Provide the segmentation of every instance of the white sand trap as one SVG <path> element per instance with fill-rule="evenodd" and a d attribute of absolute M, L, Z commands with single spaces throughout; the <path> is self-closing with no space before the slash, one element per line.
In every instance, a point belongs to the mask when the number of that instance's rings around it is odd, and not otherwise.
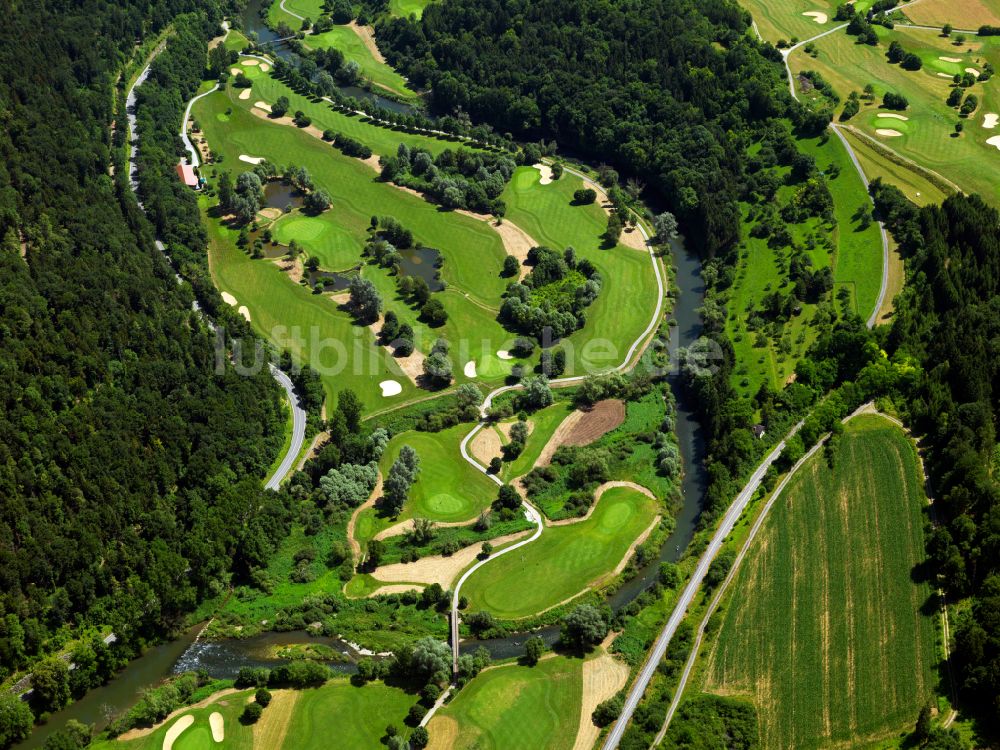
<path fill-rule="evenodd" d="M 231 75 L 235 76 L 241 73 L 241 69 L 234 67 L 230 70 Z"/>
<path fill-rule="evenodd" d="M 498 358 L 502 360 L 511 360 L 515 357 L 508 351 L 503 350 L 499 350 L 497 353 Z"/>
<path fill-rule="evenodd" d="M 250 313 L 247 307 L 245 305 L 238 308 L 238 313 L 242 316 L 249 322 L 251 319 Z"/>
<path fill-rule="evenodd" d="M 222 292 L 221 294 L 223 301 L 232 306 L 237 305 L 237 299 L 230 293 L 226 292 Z"/>
<path fill-rule="evenodd" d="M 402 392 L 402 387 L 399 382 L 392 380 L 386 380 L 379 383 L 383 397 L 388 397 L 397 395 Z"/>
<path fill-rule="evenodd" d="M 474 360 L 466 363 L 464 367 L 464 373 L 466 377 L 471 378 L 477 378 L 477 370 L 476 363 Z"/>
<path fill-rule="evenodd" d="M 958 63 L 963 62 L 961 58 L 952 57 L 948 56 L 939 56 L 939 60 L 951 63 Z"/>
<path fill-rule="evenodd" d="M 813 18 L 817 23 L 821 24 L 825 24 L 828 20 L 828 16 L 826 13 L 818 11 L 809 11 L 807 12 L 803 12 L 802 15 Z"/>
<path fill-rule="evenodd" d="M 939 78 L 940 77 L 946 78 L 950 80 L 954 78 L 955 77 L 951 74 L 940 72 L 936 74 Z"/>
<path fill-rule="evenodd" d="M 260 63 L 257 59 L 250 58 L 246 59 L 240 61 L 240 64 L 246 66 L 256 66 Z"/>
<path fill-rule="evenodd" d="M 988 113 L 984 115 L 984 119 L 982 127 L 986 129 L 994 129 L 997 125 L 1000 120 L 1000 115 L 993 113 Z"/>
<path fill-rule="evenodd" d="M 994 136 L 988 139 L 987 139 L 986 143 L 995 147 L 1000 151 L 1000 136 Z"/>
<path fill-rule="evenodd" d="M 538 163 L 532 166 L 540 172 L 541 176 L 539 181 L 541 185 L 546 185 L 553 182 L 553 173 L 551 167 L 542 163 Z"/>
<path fill-rule="evenodd" d="M 252 164 L 257 165 L 265 161 L 264 157 L 254 157 L 242 154 L 237 158 L 241 161 Z"/>
<path fill-rule="evenodd" d="M 970 67 L 966 67 L 968 68 L 965 68 L 965 72 L 969 73 L 975 77 L 977 78 L 980 76 L 980 72 L 978 69 Z"/>
<path fill-rule="evenodd" d="M 258 101 L 254 103 L 254 107 L 256 107 L 267 112 L 271 112 L 272 110 L 270 105 L 262 101 Z"/>
<path fill-rule="evenodd" d="M 223 716 L 218 712 L 213 712 L 209 718 L 213 739 L 217 743 L 223 742 L 225 737 L 225 728 Z"/>
<path fill-rule="evenodd" d="M 899 137 L 903 135 L 901 132 L 893 129 L 883 128 L 877 128 L 876 131 L 877 134 L 885 137 Z"/>
<path fill-rule="evenodd" d="M 260 70 L 264 72 L 268 72 L 270 69 L 270 65 L 267 63 L 262 63 L 264 62 L 260 63 Z"/>
<path fill-rule="evenodd" d="M 903 121 L 907 121 L 910 119 L 906 116 L 900 115 L 901 114 L 880 112 L 876 115 L 881 118 L 889 118 L 898 120 Z"/>
<path fill-rule="evenodd" d="M 165 735 L 163 741 L 162 750 L 171 750 L 174 743 L 182 733 L 194 723 L 194 715 L 188 714 L 178 719 L 168 730 Z"/>
<path fill-rule="evenodd" d="M 250 88 L 244 88 L 239 95 L 239 100 L 245 100 L 249 99 L 252 91 Z"/>

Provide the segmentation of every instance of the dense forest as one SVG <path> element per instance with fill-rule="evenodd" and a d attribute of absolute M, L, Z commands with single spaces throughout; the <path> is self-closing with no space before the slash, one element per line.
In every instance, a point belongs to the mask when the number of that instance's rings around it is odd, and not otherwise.
<path fill-rule="evenodd" d="M 949 198 L 943 205 L 917 209 L 894 188 L 876 183 L 873 188 L 878 208 L 907 257 L 907 285 L 897 302 L 896 314 L 887 343 L 891 351 L 916 358 L 923 366 L 923 376 L 903 405 L 911 424 L 923 435 L 938 525 L 928 543 L 928 551 L 949 597 L 956 601 L 970 596 L 971 608 L 964 608 L 955 632 L 955 659 L 963 699 L 995 719 L 1000 713 L 1000 486 L 997 481 L 998 461 L 997 425 L 1000 375 L 1000 215 L 978 196 Z"/>
<path fill-rule="evenodd" d="M 740 219 L 737 202 L 743 191 L 743 154 L 755 125 L 786 114 L 806 117 L 790 99 L 777 51 L 748 37 L 749 15 L 732 2 L 697 3 L 692 0 L 651 0 L 641 3 L 611 3 L 595 0 L 568 3 L 560 0 L 451 0 L 429 6 L 421 19 L 391 19 L 378 26 L 378 40 L 388 59 L 405 73 L 413 85 L 431 87 L 431 105 L 442 114 L 462 112 L 522 139 L 554 139 L 563 150 L 611 164 L 627 175 L 647 181 L 678 217 L 689 242 L 709 256 L 729 251 L 740 239 Z"/>
<path fill-rule="evenodd" d="M 139 39 L 157 35 L 182 11 L 201 9 L 184 23 L 205 41 L 222 13 L 213 3 L 188 0 L 5 4 L 0 45 L 0 348 L 0 680 L 38 664 L 40 659 L 69 648 L 80 667 L 68 675 L 63 660 L 43 660 L 34 709 L 47 712 L 99 681 L 145 642 L 160 637 L 203 597 L 226 589 L 241 549 L 266 546 L 286 532 L 287 516 L 283 497 L 262 491 L 260 480 L 282 444 L 284 422 L 278 388 L 266 371 L 255 377 L 239 377 L 223 357 L 219 373 L 212 334 L 191 307 L 191 287 L 178 285 L 128 187 L 127 173 L 113 147 L 111 125 L 124 83 L 115 80 Z M 189 253 L 204 255 L 204 238 L 193 232 Z M 100 638 L 113 630 L 119 640 L 108 650 Z M 162 162 L 177 163 L 168 147 Z M 197 224 L 196 213 L 182 219 Z"/>

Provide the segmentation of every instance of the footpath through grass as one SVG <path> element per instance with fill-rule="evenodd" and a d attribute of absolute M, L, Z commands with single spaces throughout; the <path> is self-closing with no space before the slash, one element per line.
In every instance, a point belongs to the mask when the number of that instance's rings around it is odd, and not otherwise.
<path fill-rule="evenodd" d="M 936 681 L 935 602 L 927 582 L 913 582 L 924 556 L 923 524 L 926 504 L 916 452 L 907 435 L 880 416 L 862 415 L 851 420 L 833 453 L 833 469 L 822 451 L 799 470 L 772 511 L 709 629 L 721 628 L 707 653 L 702 686 L 706 691 L 751 696 L 759 714 L 762 746 L 808 748 L 847 744 L 866 746 L 911 729 L 920 708 L 932 698 Z"/>

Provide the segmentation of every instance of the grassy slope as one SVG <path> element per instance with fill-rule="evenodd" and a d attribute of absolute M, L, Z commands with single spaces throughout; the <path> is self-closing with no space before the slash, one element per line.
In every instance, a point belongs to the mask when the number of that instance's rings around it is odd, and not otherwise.
<path fill-rule="evenodd" d="M 905 434 L 880 417 L 865 415 L 850 421 L 838 450 L 834 470 L 830 470 L 822 453 L 808 462 L 788 486 L 741 569 L 721 613 L 721 628 L 706 665 L 705 690 L 752 695 L 758 707 L 764 747 L 818 747 L 838 743 L 866 744 L 910 728 L 920 706 L 933 695 L 936 628 L 932 618 L 923 614 L 932 593 L 926 583 L 914 584 L 910 574 L 923 558 L 923 514 L 925 502 L 916 452 Z"/>
<path fill-rule="evenodd" d="M 982 61 L 989 60 L 1000 68 L 1000 42 L 995 38 L 971 38 L 959 47 L 933 31 L 898 28 L 892 31 L 875 26 L 880 39 L 878 48 L 855 43 L 855 39 L 840 31 L 816 41 L 819 56 L 815 59 L 799 51 L 789 57 L 793 71 L 817 70 L 844 100 L 852 90 L 861 91 L 868 82 L 875 86 L 877 104 L 886 90 L 902 93 L 911 104 L 905 114 L 910 121 L 890 123 L 877 115 L 875 106 L 867 106 L 847 123 L 870 135 L 907 158 L 937 172 L 969 192 L 978 192 L 994 204 L 1000 202 L 1000 186 L 995 177 L 1000 161 L 1000 150 L 985 143 L 986 139 L 999 133 L 997 129 L 987 130 L 982 127 L 983 115 L 990 112 L 1000 113 L 1000 89 L 995 79 L 974 86 L 968 91 L 979 96 L 980 104 L 976 112 L 964 122 L 966 131 L 958 138 L 951 137 L 955 123 L 960 120 L 957 111 L 945 104 L 952 82 L 947 78 L 939 77 L 937 73 L 955 74 L 967 67 L 982 68 Z M 888 62 L 884 56 L 889 42 L 897 39 L 906 50 L 919 55 L 925 64 L 920 71 L 910 72 Z M 891 128 L 903 133 L 903 137 L 881 138 L 874 132 L 878 128 Z M 942 61 L 940 57 L 962 58 L 961 64 Z"/>
<path fill-rule="evenodd" d="M 412 14 L 418 17 L 422 16 L 424 9 L 434 0 L 390 0 L 389 5 L 390 13 L 395 16 L 402 17 L 406 17 Z"/>
<path fill-rule="evenodd" d="M 656 503 L 641 493 L 625 488 L 613 488 L 604 493 L 589 519 L 572 524 L 547 528 L 538 540 L 516 552 L 499 558 L 481 568 L 469 578 L 462 591 L 470 600 L 470 610 L 485 609 L 502 618 L 511 619 L 532 615 L 573 597 L 612 571 L 638 536 L 649 526 L 656 513 Z"/>
<path fill-rule="evenodd" d="M 533 426 L 521 454 L 513 461 L 504 463 L 500 478 L 510 481 L 527 473 L 534 465 L 544 447 L 561 422 L 573 411 L 572 403 L 564 401 L 559 401 L 550 406 L 536 412 L 529 417 Z M 504 422 L 512 423 L 517 419 L 511 419 Z"/>
<path fill-rule="evenodd" d="M 342 679 L 335 679 L 320 688 L 302 691 L 294 709 L 283 750 L 326 750 L 332 746 L 362 750 L 378 750 L 385 747 L 381 740 L 388 724 L 394 724 L 405 737 L 410 732 L 403 722 L 410 707 L 417 699 L 400 689 L 377 682 L 359 688 Z"/>
<path fill-rule="evenodd" d="M 949 194 L 925 178 L 917 171 L 892 161 L 872 147 L 869 141 L 851 130 L 847 130 L 843 133 L 850 143 L 864 170 L 869 179 L 880 177 L 886 182 L 894 185 L 901 190 L 909 200 L 920 206 L 940 204 Z"/>
<path fill-rule="evenodd" d="M 347 60 L 353 60 L 358 63 L 363 77 L 380 87 L 406 98 L 413 98 L 417 95 L 406 86 L 405 79 L 388 64 L 377 59 L 351 27 L 344 25 L 334 26 L 331 30 L 318 35 L 310 34 L 304 40 L 309 47 L 326 49 L 332 47 L 341 51 Z M 314 20 L 323 14 L 323 0 L 286 0 L 285 7 L 300 16 Z M 274 2 L 269 11 L 269 17 L 272 24 L 284 22 L 294 29 L 298 30 L 303 22 L 281 9 L 280 3 Z"/>
<path fill-rule="evenodd" d="M 436 715 L 429 726 L 432 748 L 477 748 L 481 750 L 567 750 L 572 747 L 576 735 L 582 698 L 582 660 L 562 657 L 544 659 L 534 667 L 514 665 L 501 666 L 481 673 Z"/>
<path fill-rule="evenodd" d="M 597 205 L 571 206 L 573 192 L 583 186 L 579 177 L 566 173 L 560 180 L 541 186 L 539 172 L 530 166 L 517 169 L 503 196 L 508 206 L 507 217 L 528 233 L 537 242 L 558 250 L 572 245 L 579 255 L 592 261 L 602 275 L 603 286 L 598 298 L 586 311 L 587 323 L 563 343 L 567 351 L 567 376 L 615 367 L 621 364 L 629 347 L 648 325 L 657 294 L 655 277 L 647 254 L 621 245 L 603 250 L 599 236 L 608 223 L 604 211 Z"/>

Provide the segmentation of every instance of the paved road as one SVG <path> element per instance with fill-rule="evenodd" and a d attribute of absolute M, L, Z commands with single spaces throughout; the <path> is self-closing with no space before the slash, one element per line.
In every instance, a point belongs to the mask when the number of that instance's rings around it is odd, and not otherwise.
<path fill-rule="evenodd" d="M 304 442 L 306 423 L 306 412 L 302 407 L 291 380 L 287 374 L 273 365 L 269 365 L 272 375 L 284 389 L 292 412 L 293 422 L 292 439 L 288 449 L 282 461 L 265 485 L 265 489 L 277 490 L 281 483 L 293 467 Z"/>
<path fill-rule="evenodd" d="M 544 526 L 540 512 L 525 501 L 523 505 L 526 518 L 536 525 L 535 533 L 527 539 L 493 553 L 489 558 L 479 561 L 461 576 L 453 591 L 451 611 L 451 638 L 453 661 L 453 670 L 457 675 L 459 648 L 459 629 L 458 606 L 462 586 L 472 573 L 488 562 L 537 540 L 543 532 Z M 611 371 L 627 369 L 633 357 L 643 343 L 656 329 L 660 322 L 665 291 L 663 275 L 648 234 L 640 222 L 638 229 L 645 240 L 657 283 L 657 301 L 650 322 L 642 333 L 630 347 L 622 363 Z M 487 413 L 495 397 L 505 392 L 521 389 L 520 385 L 499 387 L 488 394 L 481 407 L 481 421 L 465 436 L 460 445 L 460 452 L 463 459 L 479 471 L 487 475 L 498 485 L 504 484 L 499 478 L 492 474 L 469 454 L 468 445 L 485 424 Z M 554 386 L 567 385 L 582 382 L 585 376 L 558 378 L 549 382 Z M 588 184 L 596 185 L 590 177 L 566 167 L 565 171 L 580 177 Z"/>
<path fill-rule="evenodd" d="M 602 746 L 603 750 L 614 750 L 618 745 L 630 720 L 664 655 L 671 640 L 694 598 L 713 560 L 759 487 L 767 471 L 783 450 L 787 441 L 801 428 L 801 422 L 793 427 L 786 436 L 759 465 L 726 512 L 699 561 L 695 570 L 680 596 L 669 619 L 657 639 L 626 698 L 620 716 L 611 729 Z"/>
<path fill-rule="evenodd" d="M 214 92 L 219 89 L 219 84 L 215 84 L 211 89 L 203 93 L 192 98 L 188 103 L 185 111 L 180 130 L 180 135 L 184 143 L 186 149 L 189 153 L 192 166 L 196 167 L 200 166 L 199 154 L 197 149 L 190 140 L 187 131 L 187 125 L 193 105 L 198 100 Z"/>

